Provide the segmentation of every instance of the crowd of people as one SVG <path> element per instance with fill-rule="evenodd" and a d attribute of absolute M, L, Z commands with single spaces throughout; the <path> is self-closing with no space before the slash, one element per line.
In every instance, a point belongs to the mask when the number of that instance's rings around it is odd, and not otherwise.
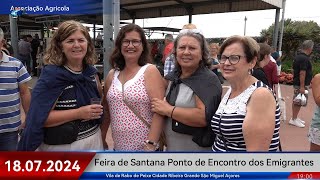
<path fill-rule="evenodd" d="M 212 151 L 216 152 L 239 151 L 278 151 L 280 144 L 280 119 L 281 113 L 274 87 L 279 83 L 277 68 L 280 63 L 280 58 L 266 42 L 259 43 L 251 37 L 237 35 L 229 37 L 221 44 L 207 42 L 201 30 L 192 24 L 185 25 L 175 39 L 172 35 L 166 35 L 162 56 L 158 63 L 162 63 L 164 70 L 152 64 L 156 49 L 150 47 L 143 29 L 135 24 L 129 24 L 122 27 L 115 40 L 114 48 L 109 59 L 112 68 L 104 79 L 104 88 L 97 74 L 97 70 L 93 65 L 98 61 L 93 43 L 87 29 L 79 22 L 71 20 L 61 23 L 56 30 L 44 55 L 43 61 L 45 65 L 31 95 L 27 83 L 31 78 L 30 73 L 34 73 L 36 61 L 39 37 L 25 36 L 19 43 L 19 53 L 15 59 L 5 40 L 3 32 L 0 28 L 0 46 L 2 50 L 0 56 L 0 92 L 2 96 L 0 100 L 0 151 L 70 151 L 89 150 L 142 151 Z M 310 151 L 320 151 L 320 93 L 320 75 L 312 76 L 312 66 L 309 58 L 315 44 L 310 39 L 302 43 L 301 49 L 294 59 L 293 66 L 294 74 L 292 116 L 288 123 L 301 128 L 305 127 L 304 121 L 298 117 L 300 107 L 307 105 L 308 91 L 312 82 L 313 96 L 317 105 L 309 130 L 308 137 L 311 143 Z M 106 141 L 107 132 L 111 129 L 115 149 L 110 149 Z M 20 104 L 26 113 L 25 123 L 21 123 L 20 112 Z M 222 85 L 225 81 L 229 84 L 229 88 L 224 94 Z M 297 96 L 306 98 L 303 103 L 296 102 Z M 22 132 L 18 142 L 19 133 L 23 128 Z"/>

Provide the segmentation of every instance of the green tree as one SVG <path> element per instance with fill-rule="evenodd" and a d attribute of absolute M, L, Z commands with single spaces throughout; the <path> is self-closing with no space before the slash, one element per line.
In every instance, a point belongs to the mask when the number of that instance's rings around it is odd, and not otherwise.
<path fill-rule="evenodd" d="M 296 52 L 303 41 L 309 39 L 313 40 L 317 45 L 320 41 L 320 28 L 318 24 L 316 22 L 312 21 L 293 21 L 290 19 L 286 19 L 285 21 L 283 34 L 282 49 L 283 57 L 282 55 L 282 60 L 284 61 L 288 60 L 292 60 Z M 268 38 L 270 43 L 271 42 L 273 34 L 274 29 L 274 25 L 273 23 L 270 27 L 261 31 L 260 35 Z M 319 52 L 314 52 L 312 60 L 320 60 L 320 57 Z"/>

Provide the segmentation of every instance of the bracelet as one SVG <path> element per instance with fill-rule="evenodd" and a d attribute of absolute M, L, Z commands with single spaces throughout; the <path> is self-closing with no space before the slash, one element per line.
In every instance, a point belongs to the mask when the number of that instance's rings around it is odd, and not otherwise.
<path fill-rule="evenodd" d="M 148 146 L 149 142 L 148 144 L 145 140 L 145 142 L 143 142 L 144 146 L 148 149 L 147 150 L 151 151 L 155 151 L 157 148 L 157 146 L 155 146 L 155 149 L 150 149 Z M 149 144 L 153 146 L 155 145 L 151 144 Z"/>
<path fill-rule="evenodd" d="M 175 105 L 172 110 L 170 118 L 172 119 L 173 113 L 176 107 Z"/>
<path fill-rule="evenodd" d="M 144 145 L 147 149 L 149 151 L 154 151 L 152 148 L 151 150 L 145 142 Z"/>

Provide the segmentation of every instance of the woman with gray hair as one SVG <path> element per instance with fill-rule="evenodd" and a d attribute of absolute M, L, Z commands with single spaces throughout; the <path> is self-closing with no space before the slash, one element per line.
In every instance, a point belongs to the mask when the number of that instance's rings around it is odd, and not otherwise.
<path fill-rule="evenodd" d="M 275 97 L 271 89 L 250 74 L 255 65 L 259 54 L 259 46 L 255 40 L 250 37 L 242 36 L 232 36 L 224 41 L 220 50 L 221 58 L 220 56 L 221 71 L 225 79 L 229 82 L 231 87 L 226 93 L 222 99 L 218 109 L 214 115 L 211 122 L 212 129 L 217 135 L 211 150 L 215 151 L 274 151 L 278 150 L 279 143 L 280 115 L 280 109 Z"/>
<path fill-rule="evenodd" d="M 166 100 L 158 99 L 156 98 L 152 99 L 152 111 L 167 117 L 165 129 L 167 140 L 167 151 L 208 151 L 214 140 L 214 134 L 209 127 L 211 118 L 217 108 L 221 98 L 222 88 L 218 77 L 208 68 L 211 66 L 211 62 L 209 58 L 209 52 L 207 43 L 204 37 L 198 29 L 186 29 L 178 35 L 174 42 L 173 53 L 176 59 L 176 63 L 174 71 L 168 74 L 165 78 L 169 83 L 166 93 Z"/>

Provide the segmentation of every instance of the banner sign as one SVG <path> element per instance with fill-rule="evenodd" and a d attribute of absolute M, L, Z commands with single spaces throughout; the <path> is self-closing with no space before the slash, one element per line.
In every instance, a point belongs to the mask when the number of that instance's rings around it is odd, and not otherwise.
<path fill-rule="evenodd" d="M 27 0 L 1 0 L 0 14 L 6 14 L 8 15 L 14 11 L 21 10 L 25 14 L 51 15 L 64 14 L 102 14 L 102 0 L 31 0 L 33 1 Z"/>
<path fill-rule="evenodd" d="M 115 152 L 108 151 L 104 152 L 2 152 L 0 156 L 0 179 L 8 179 L 12 178 L 16 179 L 29 178 L 46 178 L 57 179 L 61 178 L 76 179 L 271 179 L 320 179 L 320 153 L 172 153 L 164 152 L 160 153 L 156 152 L 147 153 L 139 152 Z"/>
<path fill-rule="evenodd" d="M 247 179 L 253 180 L 257 179 L 266 180 L 273 180 L 302 179 L 315 179 L 319 180 L 320 176 L 320 173 L 308 172 L 295 173 L 285 172 L 200 172 L 202 173 L 196 172 L 138 172 L 127 172 L 105 173 L 98 172 L 94 173 L 84 173 L 79 179 L 222 179 L 227 180 L 234 179 L 238 179 L 242 180 Z"/>
<path fill-rule="evenodd" d="M 293 172 L 320 172 L 320 153 L 241 153 L 168 153 L 164 152 L 162 153 L 97 153 L 90 163 L 85 172 L 126 172 L 130 171 L 135 172 Z"/>

